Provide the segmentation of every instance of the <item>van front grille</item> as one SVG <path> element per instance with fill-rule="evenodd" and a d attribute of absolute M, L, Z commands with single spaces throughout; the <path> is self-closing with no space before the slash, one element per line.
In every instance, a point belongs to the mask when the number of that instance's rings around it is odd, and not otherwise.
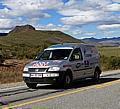
<path fill-rule="evenodd" d="M 45 72 L 47 69 L 48 68 L 29 68 L 29 72 Z"/>

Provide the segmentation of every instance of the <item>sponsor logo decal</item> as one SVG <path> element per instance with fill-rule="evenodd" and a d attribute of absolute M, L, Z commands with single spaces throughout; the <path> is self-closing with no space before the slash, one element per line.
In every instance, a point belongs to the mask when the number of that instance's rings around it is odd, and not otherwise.
<path fill-rule="evenodd" d="M 48 66 L 49 62 L 36 62 L 35 64 L 34 62 L 32 66 L 35 67 Z"/>

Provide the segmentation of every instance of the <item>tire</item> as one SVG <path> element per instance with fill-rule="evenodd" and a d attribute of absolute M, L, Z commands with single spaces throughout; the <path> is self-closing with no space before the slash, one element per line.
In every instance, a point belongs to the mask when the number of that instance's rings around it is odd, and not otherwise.
<path fill-rule="evenodd" d="M 30 88 L 35 89 L 37 87 L 37 83 L 26 83 L 26 85 Z"/>
<path fill-rule="evenodd" d="M 100 80 L 100 74 L 99 70 L 95 70 L 93 80 L 97 82 Z"/>
<path fill-rule="evenodd" d="M 63 80 L 62 84 L 63 88 L 69 88 L 72 82 L 72 76 L 69 74 L 65 74 L 63 78 Z"/>

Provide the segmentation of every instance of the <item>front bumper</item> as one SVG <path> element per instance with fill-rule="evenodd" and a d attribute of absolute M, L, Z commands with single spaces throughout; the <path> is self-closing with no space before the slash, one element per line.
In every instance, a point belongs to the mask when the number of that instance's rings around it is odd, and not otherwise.
<path fill-rule="evenodd" d="M 59 76 L 55 75 L 57 76 L 50 76 L 52 77 L 48 76 L 49 77 L 43 76 L 43 75 L 42 73 L 42 77 L 31 77 L 27 75 L 26 77 L 24 76 L 23 77 L 24 82 L 27 83 L 32 83 L 45 84 L 51 84 L 60 83 L 63 79 L 63 75 L 64 77 L 65 72 L 61 71 L 63 72 L 56 72 L 52 73 L 54 72 L 48 73 L 45 74 L 55 74 L 53 73 L 58 74 L 59 74 Z M 25 75 L 26 74 L 22 74 L 24 75 Z"/>
<path fill-rule="evenodd" d="M 51 77 L 53 78 L 48 77 L 50 78 L 35 78 L 23 77 L 23 79 L 25 82 L 26 83 L 32 83 L 45 84 L 52 84 L 57 83 L 59 79 L 55 77 L 56 78 Z"/>

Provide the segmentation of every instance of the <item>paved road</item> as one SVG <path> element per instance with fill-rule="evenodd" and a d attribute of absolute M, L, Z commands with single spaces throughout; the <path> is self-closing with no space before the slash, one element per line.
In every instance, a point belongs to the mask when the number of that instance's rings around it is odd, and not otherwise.
<path fill-rule="evenodd" d="M 11 88 L 5 89 L 0 90 L 0 101 L 2 105 L 1 107 L 4 109 L 6 108 L 4 107 L 19 109 L 63 109 L 120 109 L 120 72 L 117 73 L 115 75 L 111 74 L 107 76 L 102 76 L 100 82 L 96 84 L 96 83 L 90 80 L 78 81 L 74 83 L 73 84 L 71 88 L 67 90 L 62 89 L 52 86 L 49 85 L 45 86 L 38 86 L 38 88 L 36 89 L 30 89 L 24 86 Z"/>

